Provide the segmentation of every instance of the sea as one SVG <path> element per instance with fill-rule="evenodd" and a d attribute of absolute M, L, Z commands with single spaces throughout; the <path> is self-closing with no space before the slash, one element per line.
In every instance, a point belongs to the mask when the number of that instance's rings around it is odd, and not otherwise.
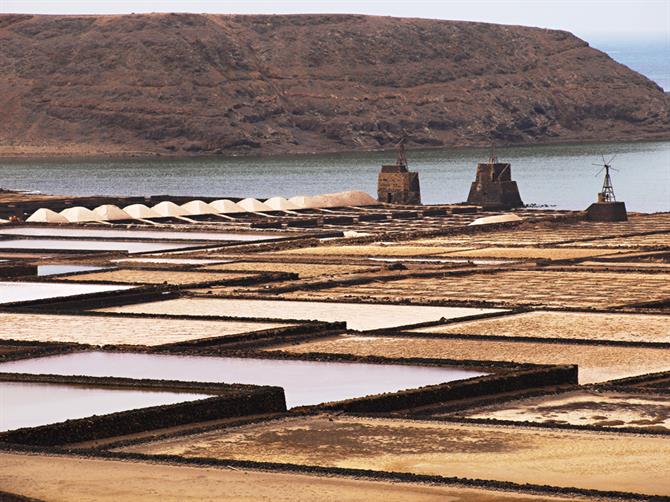
<path fill-rule="evenodd" d="M 627 39 L 606 37 L 592 39 L 588 40 L 592 47 L 604 51 L 614 60 L 642 74 L 655 82 L 667 92 L 670 92 L 670 34 L 664 38 Z"/>
<path fill-rule="evenodd" d="M 72 195 L 177 195 L 268 198 L 274 196 L 310 195 L 356 189 L 375 194 L 377 174 L 381 164 L 395 161 L 394 152 L 354 152 L 348 153 L 290 156 L 219 158 L 108 158 L 90 159 L 56 158 L 0 159 L 0 188 Z M 586 208 L 595 198 L 602 185 L 601 163 L 611 160 L 613 184 L 617 199 L 625 201 L 629 211 L 647 212 L 670 211 L 670 141 L 544 145 L 497 148 L 499 161 L 511 162 L 513 179 L 517 181 L 524 203 L 541 207 L 577 210 Z M 408 157 L 410 168 L 419 172 L 423 202 L 430 204 L 463 202 L 474 178 L 476 164 L 487 159 L 490 153 L 485 149 L 450 149 L 410 150 Z M 591 41 L 591 45 L 606 52 L 616 60 L 649 77 L 666 90 L 670 90 L 670 40 L 629 41 L 604 39 Z"/>

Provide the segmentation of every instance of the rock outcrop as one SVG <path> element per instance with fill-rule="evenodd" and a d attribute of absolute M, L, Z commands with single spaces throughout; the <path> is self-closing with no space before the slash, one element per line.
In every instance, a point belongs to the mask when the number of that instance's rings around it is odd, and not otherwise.
<path fill-rule="evenodd" d="M 477 23 L 346 15 L 238 16 L 178 14 L 110 16 L 54 16 L 0 15 L 0 154 L 261 154 L 385 149 L 406 135 L 408 147 L 487 145 L 492 138 L 501 145 L 564 141 L 670 139 L 669 100 L 660 87 L 565 31 Z"/>

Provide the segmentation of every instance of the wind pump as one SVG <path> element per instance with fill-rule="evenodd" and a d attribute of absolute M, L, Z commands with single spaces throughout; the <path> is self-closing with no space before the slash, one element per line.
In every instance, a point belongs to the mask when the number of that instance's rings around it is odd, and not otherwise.
<path fill-rule="evenodd" d="M 605 174 L 601 191 L 597 195 L 597 201 L 587 208 L 586 213 L 587 220 L 594 221 L 627 221 L 627 213 L 625 203 L 621 201 L 617 201 L 614 192 L 610 171 L 619 171 L 611 166 L 616 155 L 606 161 L 604 155 L 601 155 L 602 163 L 594 163 L 593 165 L 602 167 L 594 176 L 598 176 L 604 171 Z"/>

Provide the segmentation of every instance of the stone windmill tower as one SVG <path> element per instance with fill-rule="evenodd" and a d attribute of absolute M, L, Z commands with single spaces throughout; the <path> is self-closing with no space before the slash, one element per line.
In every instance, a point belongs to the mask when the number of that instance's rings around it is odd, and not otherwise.
<path fill-rule="evenodd" d="M 397 145 L 398 149 L 396 164 L 383 165 L 378 176 L 378 201 L 384 203 L 408 205 L 421 205 L 421 199 L 419 179 L 419 174 L 408 170 L 404 144 L 406 143 L 404 137 Z"/>
<path fill-rule="evenodd" d="M 492 144 L 491 151 L 488 162 L 477 164 L 476 178 L 471 186 L 467 201 L 468 203 L 482 206 L 486 208 L 497 209 L 509 209 L 524 206 L 516 182 L 511 179 L 511 164 L 498 162 L 495 145 L 496 144 Z"/>

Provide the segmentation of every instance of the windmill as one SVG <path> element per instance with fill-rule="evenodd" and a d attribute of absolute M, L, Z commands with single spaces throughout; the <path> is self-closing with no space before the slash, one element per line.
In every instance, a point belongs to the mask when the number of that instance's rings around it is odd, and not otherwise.
<path fill-rule="evenodd" d="M 498 157 L 495 142 L 492 138 L 490 145 L 488 162 L 481 162 L 477 164 L 475 181 L 471 185 L 467 200 L 469 204 L 480 206 L 489 209 L 510 209 L 524 206 L 516 182 L 511 179 L 511 164 L 507 162 L 501 162 Z"/>
<path fill-rule="evenodd" d="M 618 171 L 612 167 L 612 162 L 616 156 L 615 155 L 607 161 L 603 155 L 601 155 L 602 163 L 594 163 L 594 165 L 602 168 L 594 175 L 599 176 L 604 170 L 605 174 L 602 188 L 597 197 L 597 202 L 592 204 L 587 208 L 586 213 L 587 220 L 594 221 L 603 221 L 610 222 L 627 220 L 627 213 L 625 203 L 621 201 L 616 201 L 610 173 L 611 170 Z"/>
<path fill-rule="evenodd" d="M 491 143 L 490 147 L 490 151 L 488 163 L 491 164 L 497 164 L 498 160 L 496 148 L 496 144 L 494 140 L 492 140 Z"/>
<path fill-rule="evenodd" d="M 601 155 L 603 163 L 599 164 L 594 163 L 593 166 L 599 166 L 602 168 L 594 175 L 597 176 L 603 171 L 605 171 L 605 175 L 601 192 L 598 195 L 598 202 L 615 202 L 616 200 L 610 174 L 610 170 L 619 171 L 610 165 L 616 156 L 615 154 L 609 161 L 606 161 L 604 155 Z"/>
<path fill-rule="evenodd" d="M 397 156 L 396 165 L 403 168 L 407 168 L 407 162 L 405 150 L 405 144 L 408 137 L 404 136 L 396 145 L 397 149 Z"/>
<path fill-rule="evenodd" d="M 407 205 L 421 205 L 419 177 L 419 173 L 409 171 L 405 150 L 405 144 L 407 140 L 407 135 L 404 135 L 397 144 L 397 158 L 395 164 L 382 165 L 382 168 L 378 176 L 378 200 L 383 203 Z"/>

